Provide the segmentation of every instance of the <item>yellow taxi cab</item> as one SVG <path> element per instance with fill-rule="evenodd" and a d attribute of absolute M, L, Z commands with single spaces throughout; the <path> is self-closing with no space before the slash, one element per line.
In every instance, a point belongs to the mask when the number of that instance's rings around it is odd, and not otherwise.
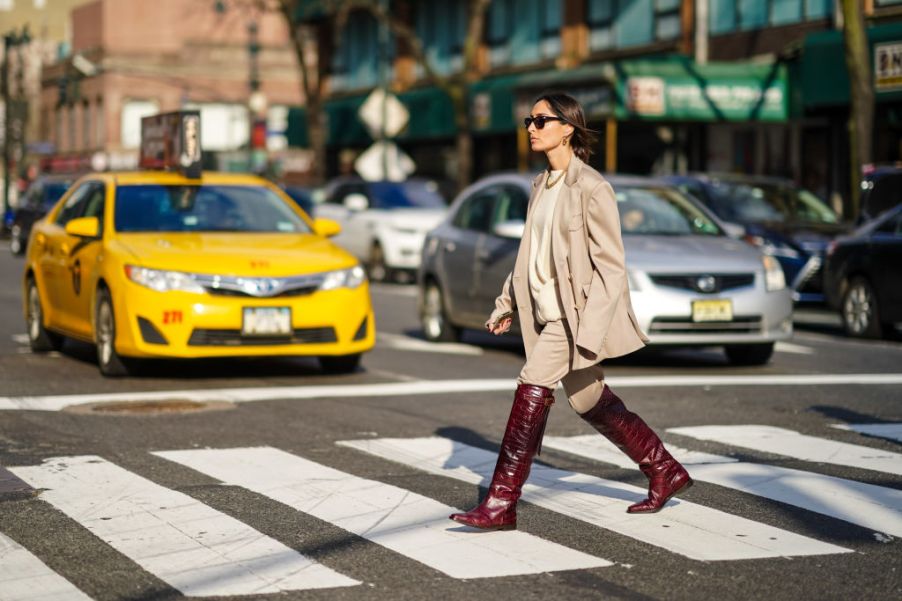
<path fill-rule="evenodd" d="M 374 347 L 375 329 L 368 283 L 359 261 L 327 239 L 340 231 L 337 223 L 323 219 L 312 220 L 275 186 L 256 176 L 205 172 L 190 177 L 178 172 L 145 170 L 135 172 L 97 173 L 81 177 L 30 234 L 23 280 L 24 311 L 31 348 L 38 352 L 60 348 L 64 336 L 96 344 L 100 371 L 106 376 L 125 376 L 140 358 L 189 358 L 273 355 L 316 356 L 326 372 L 345 373 L 357 368 L 362 354 Z"/>

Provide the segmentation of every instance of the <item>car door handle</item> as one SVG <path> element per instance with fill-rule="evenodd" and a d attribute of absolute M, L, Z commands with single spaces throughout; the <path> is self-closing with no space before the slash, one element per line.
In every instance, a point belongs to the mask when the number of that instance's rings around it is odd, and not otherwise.
<path fill-rule="evenodd" d="M 447 252 L 454 252 L 456 249 L 456 245 L 452 242 L 446 242 L 444 245 L 444 250 Z"/>

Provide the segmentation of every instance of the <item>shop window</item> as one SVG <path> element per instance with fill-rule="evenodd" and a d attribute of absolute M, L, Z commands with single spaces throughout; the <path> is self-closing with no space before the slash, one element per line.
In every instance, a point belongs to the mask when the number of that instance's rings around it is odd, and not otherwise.
<path fill-rule="evenodd" d="M 121 146 L 126 149 L 134 149 L 139 147 L 140 143 L 141 118 L 152 115 L 158 112 L 158 106 L 155 101 L 135 100 L 125 101 L 122 107 L 121 114 Z"/>
<path fill-rule="evenodd" d="M 586 11 L 590 34 L 589 44 L 592 51 L 645 45 L 656 41 L 677 39 L 681 35 L 680 0 L 587 0 Z"/>
<path fill-rule="evenodd" d="M 875 7 L 880 8 L 885 7 L 902 5 L 902 0 L 875 0 Z"/>
<path fill-rule="evenodd" d="M 724 34 L 736 31 L 744 31 L 760 29 L 770 26 L 778 26 L 804 22 L 810 20 L 826 18 L 833 14 L 834 6 L 833 0 L 710 0 L 709 9 L 709 30 L 712 35 Z"/>

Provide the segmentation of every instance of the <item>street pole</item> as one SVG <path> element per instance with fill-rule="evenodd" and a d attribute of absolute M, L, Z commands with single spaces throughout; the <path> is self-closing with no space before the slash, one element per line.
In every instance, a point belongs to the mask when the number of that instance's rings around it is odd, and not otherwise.
<path fill-rule="evenodd" d="M 695 63 L 702 65 L 708 63 L 708 36 L 709 0 L 696 0 L 695 11 L 695 41 L 694 45 L 695 53 Z"/>
<path fill-rule="evenodd" d="M 379 77 L 383 92 L 381 104 L 381 113 L 380 138 L 379 142 L 382 147 L 381 160 L 382 158 L 382 180 L 388 180 L 388 155 L 386 142 L 387 140 L 386 127 L 388 115 L 388 96 L 389 92 L 387 60 L 388 60 L 388 29 L 385 23 L 380 19 L 378 25 L 379 29 L 378 33 L 379 43 Z M 388 13 L 387 0 L 381 0 L 380 2 L 383 12 Z"/>

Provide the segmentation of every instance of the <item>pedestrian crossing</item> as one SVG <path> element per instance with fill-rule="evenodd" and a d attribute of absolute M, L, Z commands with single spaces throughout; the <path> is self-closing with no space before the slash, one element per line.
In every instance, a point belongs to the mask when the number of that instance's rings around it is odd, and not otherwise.
<path fill-rule="evenodd" d="M 343 564 L 337 570 L 328 558 L 311 559 L 294 549 L 275 532 L 264 533 L 180 490 L 175 490 L 96 454 L 48 458 L 39 465 L 11 466 L 10 472 L 41 493 L 27 503 L 45 503 L 146 572 L 186 596 L 238 596 L 320 589 L 340 589 L 365 585 L 366 576 Z M 401 487 L 351 473 L 281 449 L 266 447 L 160 450 L 151 455 L 191 471 L 206 484 L 211 478 L 241 494 L 263 496 L 294 512 L 326 522 L 367 544 L 390 550 L 399 564 L 383 568 L 401 570 L 412 561 L 451 579 L 493 578 L 570 570 L 606 569 L 623 560 L 615 556 L 599 556 L 526 531 L 478 532 L 447 519 L 449 514 L 463 509 Z M 722 562 L 846 554 L 854 550 L 834 543 L 829 533 L 811 536 L 678 497 L 656 515 L 627 515 L 626 506 L 645 497 L 645 487 L 536 463 L 523 492 L 522 502 L 598 529 L 693 560 Z M 668 448 L 686 465 L 699 485 L 688 496 L 691 500 L 706 483 L 762 497 L 875 530 L 874 537 L 902 536 L 902 490 L 679 447 L 668 443 Z M 688 440 L 710 440 L 794 459 L 850 467 L 862 472 L 894 473 L 891 452 L 809 436 L 783 429 L 754 426 L 704 427 L 671 429 Z M 488 485 L 497 453 L 447 438 L 432 436 L 417 438 L 379 438 L 337 441 L 338 447 L 472 485 Z M 0 533 L 0 601 L 27 599 L 90 599 L 70 573 L 54 571 L 21 534 Z M 603 437 L 594 435 L 565 437 L 547 436 L 543 447 L 632 470 L 636 467 Z M 43 539 L 59 535 L 49 530 L 32 534 Z"/>

